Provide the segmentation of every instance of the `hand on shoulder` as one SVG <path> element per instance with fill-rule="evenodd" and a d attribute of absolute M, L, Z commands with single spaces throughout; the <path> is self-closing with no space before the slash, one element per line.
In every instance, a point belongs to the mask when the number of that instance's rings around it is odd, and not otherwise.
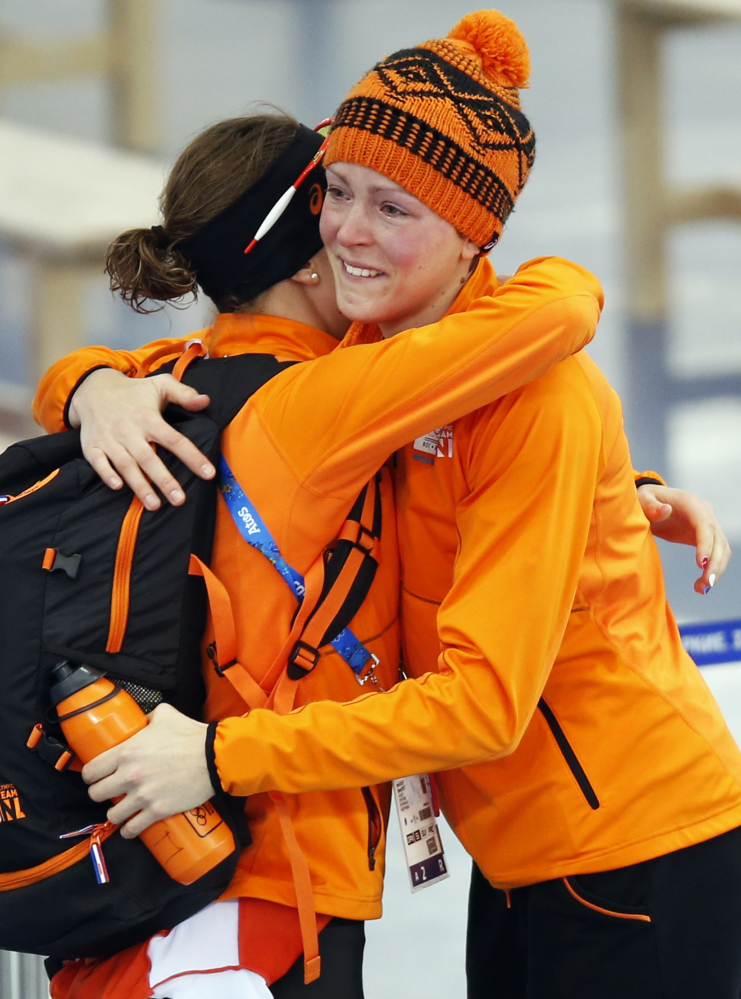
<path fill-rule="evenodd" d="M 161 413 L 170 402 L 192 411 L 204 410 L 210 399 L 168 374 L 135 379 L 111 368 L 101 368 L 90 373 L 76 390 L 69 405 L 69 424 L 80 429 L 83 454 L 103 481 L 112 489 L 119 489 L 127 483 L 148 510 L 156 510 L 162 505 L 156 489 L 174 506 L 183 504 L 185 497 L 180 485 L 157 455 L 153 445 L 159 445 L 172 452 L 194 473 L 204 478 L 212 478 L 216 470 L 195 445 L 166 422 Z"/>

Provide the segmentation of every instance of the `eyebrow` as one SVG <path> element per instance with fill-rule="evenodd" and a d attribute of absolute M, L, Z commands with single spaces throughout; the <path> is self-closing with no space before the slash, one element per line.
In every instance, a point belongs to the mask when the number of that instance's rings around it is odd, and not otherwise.
<path fill-rule="evenodd" d="M 373 194 L 386 191 L 396 195 L 406 195 L 413 198 L 416 197 L 398 185 L 391 187 L 380 185 L 369 186 L 368 191 Z"/>
<path fill-rule="evenodd" d="M 369 193 L 373 194 L 386 191 L 396 195 L 400 194 L 414 198 L 415 196 L 403 188 L 399 185 L 394 184 L 394 181 L 389 182 L 394 186 L 386 186 L 381 184 L 370 185 L 367 189 Z M 334 171 L 340 180 L 346 183 L 350 182 L 343 176 L 342 172 L 336 169 L 334 163 L 327 168 L 327 172 Z"/>

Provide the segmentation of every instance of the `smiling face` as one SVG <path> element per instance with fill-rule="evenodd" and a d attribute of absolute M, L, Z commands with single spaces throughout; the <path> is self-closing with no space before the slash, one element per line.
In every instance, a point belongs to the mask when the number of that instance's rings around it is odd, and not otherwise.
<path fill-rule="evenodd" d="M 402 187 L 376 171 L 356 164 L 337 162 L 327 168 L 327 191 L 321 216 L 321 233 L 334 273 L 339 309 L 349 319 L 378 324 L 385 336 L 437 321 L 447 312 L 470 273 L 471 263 L 480 251 L 476 245 Z"/>

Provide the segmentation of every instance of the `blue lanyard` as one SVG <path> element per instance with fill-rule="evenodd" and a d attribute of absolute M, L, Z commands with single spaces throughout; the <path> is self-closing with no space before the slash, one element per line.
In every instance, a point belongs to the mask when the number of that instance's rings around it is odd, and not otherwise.
<path fill-rule="evenodd" d="M 301 604 L 305 593 L 305 583 L 303 577 L 287 563 L 260 515 L 236 479 L 222 454 L 218 464 L 218 488 L 237 527 L 245 541 L 265 556 L 274 566 Z M 359 680 L 362 672 L 373 657 L 349 628 L 345 629 L 329 643 L 351 668 Z"/>

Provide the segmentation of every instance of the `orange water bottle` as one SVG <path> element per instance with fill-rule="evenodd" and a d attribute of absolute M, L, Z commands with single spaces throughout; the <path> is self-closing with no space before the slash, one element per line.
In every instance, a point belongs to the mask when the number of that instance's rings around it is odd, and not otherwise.
<path fill-rule="evenodd" d="M 148 723 L 146 714 L 128 693 L 115 685 L 99 671 L 87 665 L 73 665 L 65 660 L 53 669 L 50 696 L 54 705 L 67 743 L 84 764 L 103 752 L 121 743 L 146 727 Z M 199 807 L 156 822 L 144 831 L 139 837 L 170 876 L 181 884 L 188 885 L 212 869 L 235 850 L 235 842 L 231 830 L 210 801 Z"/>

